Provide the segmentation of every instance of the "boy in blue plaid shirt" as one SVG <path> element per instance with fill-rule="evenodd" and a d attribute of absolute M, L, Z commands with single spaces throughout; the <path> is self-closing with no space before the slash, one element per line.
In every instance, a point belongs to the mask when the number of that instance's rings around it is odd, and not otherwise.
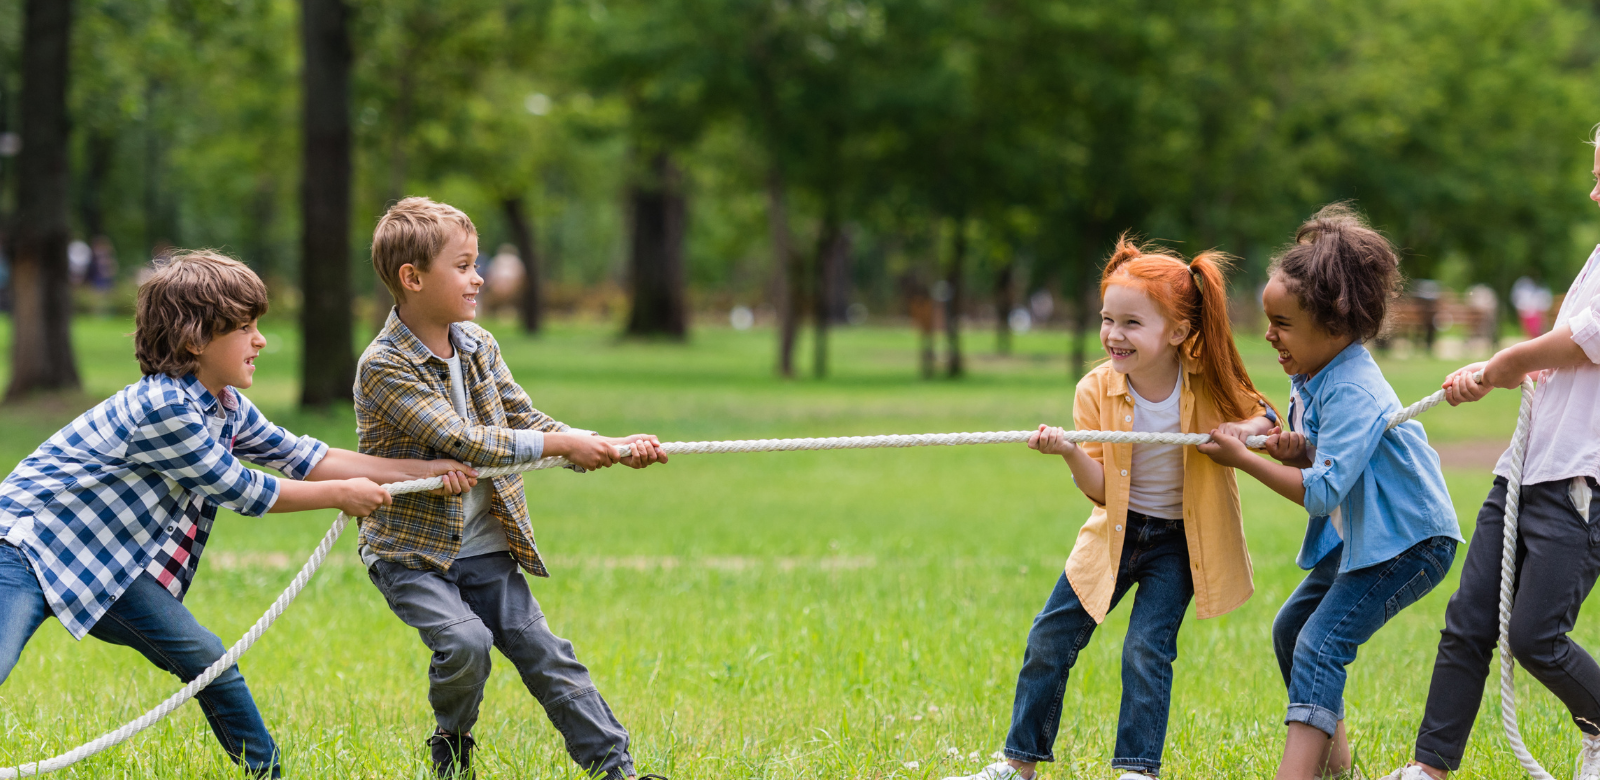
<path fill-rule="evenodd" d="M 438 728 L 428 742 L 436 774 L 443 779 L 471 775 L 472 729 L 489 673 L 491 647 L 505 654 L 564 739 L 569 755 L 586 773 L 609 780 L 635 777 L 628 735 L 598 691 L 570 642 L 553 634 L 522 573 L 549 576 L 534 541 L 520 475 L 483 480 L 459 498 L 402 496 L 361 523 L 361 553 L 370 577 L 397 616 L 414 629 L 431 652 L 428 695 Z M 360 451 L 387 457 L 452 457 L 480 467 L 505 466 L 560 454 L 585 470 L 621 463 L 637 468 L 666 460 L 655 437 L 641 434 L 616 440 L 574 430 L 536 410 L 501 358 L 497 343 L 487 331 L 471 323 L 482 278 L 476 273 L 477 233 L 469 218 L 455 208 L 423 198 L 408 198 L 394 205 L 377 223 L 372 250 L 374 267 L 399 304 L 360 361 L 355 398 Z M 617 445 L 631 444 L 632 455 L 619 459 Z"/>
<path fill-rule="evenodd" d="M 444 475 L 443 493 L 461 493 L 474 482 L 475 472 L 453 460 L 393 460 L 337 449 L 270 423 L 237 389 L 251 387 L 256 357 L 266 344 L 255 323 L 267 308 L 267 289 L 249 267 L 212 251 L 183 252 L 164 263 L 138 291 L 135 350 L 144 377 L 76 419 L 41 445 L 0 483 L 0 684 L 5 681 L 33 633 L 52 614 L 76 640 L 88 636 L 134 649 L 162 669 L 190 682 L 225 653 L 223 645 L 181 603 L 196 574 L 219 505 L 246 516 L 334 508 L 362 517 L 391 502 L 379 483 Z M 237 666 L 223 673 L 197 697 L 206 718 L 228 755 L 254 776 L 280 776 L 278 752 Z M 244 461 L 273 468 L 288 480 L 244 468 Z"/>

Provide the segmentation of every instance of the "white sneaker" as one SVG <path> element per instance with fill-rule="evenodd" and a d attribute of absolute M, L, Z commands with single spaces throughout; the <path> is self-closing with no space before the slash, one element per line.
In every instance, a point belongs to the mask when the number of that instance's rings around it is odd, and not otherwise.
<path fill-rule="evenodd" d="M 1127 770 L 1117 780 L 1154 780 L 1158 776 L 1138 771 Z"/>
<path fill-rule="evenodd" d="M 1004 761 L 998 761 L 985 767 L 975 774 L 967 776 L 945 778 L 944 780 L 1032 780 L 1023 775 Z"/>
<path fill-rule="evenodd" d="M 1574 776 L 1576 780 L 1600 780 L 1600 737 L 1584 737 L 1578 758 L 1578 767 Z"/>
<path fill-rule="evenodd" d="M 1379 780 L 1433 780 L 1432 776 L 1419 766 L 1414 765 L 1411 765 L 1398 769 Z"/>

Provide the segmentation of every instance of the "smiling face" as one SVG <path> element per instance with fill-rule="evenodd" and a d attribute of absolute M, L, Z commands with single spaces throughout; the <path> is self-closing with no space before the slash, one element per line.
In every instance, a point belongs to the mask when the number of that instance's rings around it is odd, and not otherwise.
<path fill-rule="evenodd" d="M 1302 374 L 1313 376 L 1353 341 L 1351 336 L 1334 336 L 1317 324 L 1285 283 L 1281 273 L 1271 276 L 1263 292 L 1263 307 L 1269 323 L 1265 338 L 1278 352 L 1278 361 L 1288 375 Z"/>
<path fill-rule="evenodd" d="M 477 273 L 478 240 L 476 235 L 456 228 L 438 255 L 433 258 L 427 271 L 418 271 L 412 263 L 401 266 L 398 276 L 406 290 L 405 307 L 420 314 L 430 322 L 449 323 L 474 320 L 477 312 L 477 295 L 485 280 Z"/>
<path fill-rule="evenodd" d="M 240 327 L 216 335 L 205 346 L 195 351 L 197 365 L 194 373 L 197 379 L 215 395 L 220 394 L 222 388 L 228 386 L 243 389 L 251 387 L 255 370 L 255 359 L 267 343 L 259 330 L 255 319 Z"/>
<path fill-rule="evenodd" d="M 1171 324 L 1162 314 L 1150 297 L 1135 287 L 1113 283 L 1104 290 L 1100 335 L 1102 346 L 1111 360 L 1112 367 L 1119 372 L 1132 375 L 1153 374 L 1170 371 L 1178 364 L 1177 348 L 1187 337 L 1190 331 L 1188 323 Z"/>

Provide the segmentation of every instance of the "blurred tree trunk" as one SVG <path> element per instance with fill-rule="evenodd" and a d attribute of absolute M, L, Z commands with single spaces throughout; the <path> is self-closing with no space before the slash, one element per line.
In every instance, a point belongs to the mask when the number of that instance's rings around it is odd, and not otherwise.
<path fill-rule="evenodd" d="M 799 313 L 798 288 L 792 237 L 789 229 L 786 184 L 781 170 L 774 164 L 767 177 L 767 186 L 769 229 L 774 258 L 773 295 L 778 317 L 779 345 L 778 374 L 786 379 L 794 376 L 793 353 L 798 331 Z"/>
<path fill-rule="evenodd" d="M 351 400 L 356 367 L 352 344 L 353 337 L 352 288 L 349 258 L 351 175 L 351 141 L 349 87 L 352 54 L 348 27 L 349 11 L 344 0 L 302 0 L 303 81 L 302 262 L 302 407 L 318 407 Z"/>
<path fill-rule="evenodd" d="M 1010 312 L 1015 307 L 1015 290 L 1016 264 L 1014 255 L 1008 258 L 997 274 L 995 286 L 996 334 L 996 353 L 1003 356 L 1012 354 L 1012 332 L 1009 319 Z"/>
<path fill-rule="evenodd" d="M 528 218 L 522 199 L 518 197 L 504 198 L 501 204 L 524 268 L 523 286 L 519 309 L 524 332 L 536 335 L 541 329 L 543 317 L 542 265 L 538 256 L 533 224 Z"/>
<path fill-rule="evenodd" d="M 665 152 L 656 152 L 651 155 L 647 170 L 631 187 L 632 237 L 630 285 L 632 294 L 632 305 L 625 333 L 630 336 L 666 336 L 682 340 L 687 332 L 684 250 L 687 222 L 687 207 L 682 190 L 682 175 Z"/>
<path fill-rule="evenodd" d="M 813 376 L 820 379 L 827 375 L 828 353 L 828 329 L 833 319 L 832 304 L 835 297 L 838 281 L 834 268 L 838 263 L 837 256 L 840 252 L 843 236 L 836 204 L 830 199 L 824 209 L 823 221 L 817 237 L 814 268 L 815 294 L 813 298 L 814 340 Z"/>
<path fill-rule="evenodd" d="M 12 288 L 14 292 L 12 374 L 6 398 L 13 400 L 41 390 L 77 390 L 80 386 L 71 339 L 72 302 L 67 259 L 69 193 L 67 93 L 72 0 L 26 0 L 22 40 L 21 149 L 18 158 L 17 210 L 12 248 Z"/>
<path fill-rule="evenodd" d="M 966 223 L 964 216 L 953 219 L 952 251 L 947 280 L 949 291 L 945 322 L 947 354 L 946 375 L 951 378 L 958 378 L 964 375 L 965 368 L 960 341 L 960 318 L 965 305 L 964 277 L 967 246 Z"/>

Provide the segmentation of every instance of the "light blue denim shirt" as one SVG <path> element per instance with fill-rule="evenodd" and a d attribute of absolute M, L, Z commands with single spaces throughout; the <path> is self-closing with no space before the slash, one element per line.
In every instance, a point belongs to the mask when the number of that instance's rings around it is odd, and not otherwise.
<path fill-rule="evenodd" d="M 1302 470 L 1305 508 L 1311 517 L 1297 564 L 1308 571 L 1343 542 L 1340 573 L 1387 561 L 1419 542 L 1440 535 L 1463 541 L 1435 450 L 1429 444 L 1422 424 L 1414 420 L 1386 430 L 1386 418 L 1403 407 L 1368 350 L 1355 342 L 1332 359 L 1320 372 L 1308 380 L 1304 374 L 1290 377 L 1297 404 L 1304 400 L 1303 425 L 1308 444 L 1315 448 L 1312 468 Z M 1343 539 L 1330 517 L 1336 507 L 1341 511 Z"/>

